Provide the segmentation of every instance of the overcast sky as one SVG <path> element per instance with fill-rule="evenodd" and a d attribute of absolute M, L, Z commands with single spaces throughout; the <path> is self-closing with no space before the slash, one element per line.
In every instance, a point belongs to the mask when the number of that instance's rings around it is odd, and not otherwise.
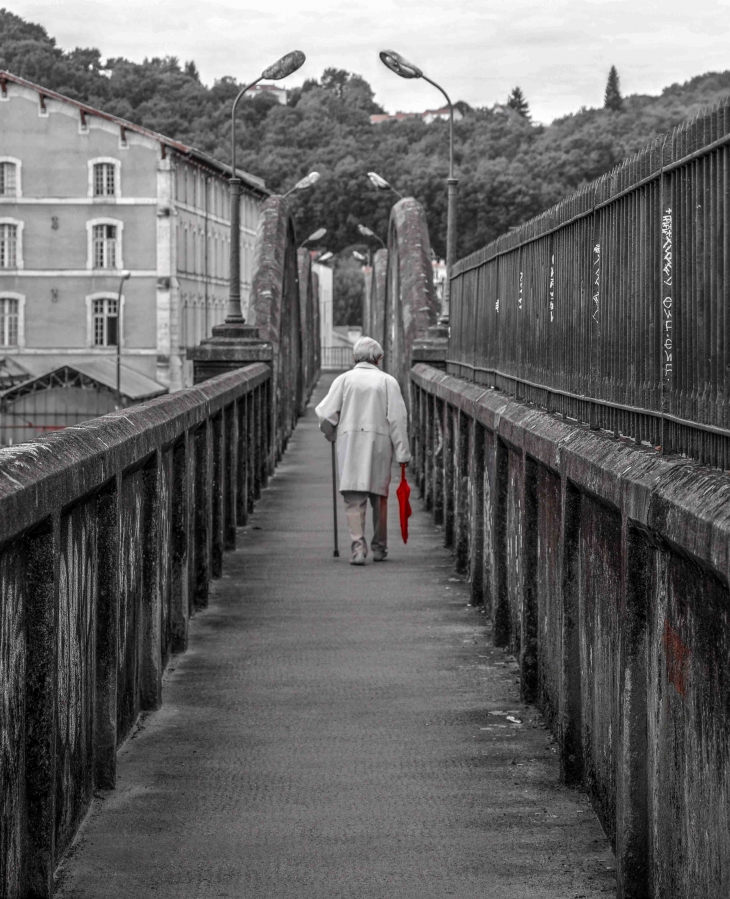
<path fill-rule="evenodd" d="M 623 93 L 659 93 L 663 87 L 705 72 L 730 69 L 730 0 L 439 0 L 373 0 L 358 4 L 341 0 L 252 2 L 242 0 L 3 0 L 5 6 L 22 17 L 42 24 L 65 50 L 84 45 L 98 47 L 104 57 L 121 55 L 140 62 L 145 56 L 175 55 L 182 60 L 194 59 L 206 84 L 224 75 L 253 80 L 263 68 L 290 49 L 302 49 L 308 57 L 305 66 L 285 83 L 293 86 L 333 65 L 363 75 L 374 88 L 377 100 L 389 111 L 412 111 L 438 106 L 440 96 L 428 83 L 402 80 L 381 66 L 376 51 L 393 48 L 414 62 L 457 99 L 479 106 L 505 100 L 512 87 L 520 85 L 537 120 L 546 122 L 584 106 L 601 106 L 608 68 L 617 65 Z"/>

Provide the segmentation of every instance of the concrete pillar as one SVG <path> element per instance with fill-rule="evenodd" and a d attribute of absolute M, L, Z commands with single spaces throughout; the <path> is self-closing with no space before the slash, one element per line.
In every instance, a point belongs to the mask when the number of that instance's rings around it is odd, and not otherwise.
<path fill-rule="evenodd" d="M 266 362 L 271 364 L 273 359 L 273 348 L 272 343 L 259 339 L 259 328 L 244 324 L 229 324 L 225 323 L 212 328 L 212 337 L 204 340 L 198 346 L 188 349 L 187 358 L 193 362 L 193 381 L 197 384 L 222 373 L 235 370 L 255 362 Z"/>
<path fill-rule="evenodd" d="M 538 677 L 538 585 L 537 581 L 538 549 L 538 502 L 537 465 L 534 460 L 524 457 L 523 491 L 523 541 L 522 552 L 523 560 L 521 632 L 520 637 L 520 658 L 521 692 L 522 700 L 527 703 L 534 703 L 537 697 Z"/>
<path fill-rule="evenodd" d="M 434 522 L 437 526 L 443 523 L 444 499 L 444 467 L 445 459 L 444 412 L 445 403 L 434 396 L 433 403 L 433 414 L 432 418 L 433 424 L 433 484 L 432 488 L 433 500 L 433 514 Z"/>
<path fill-rule="evenodd" d="M 617 899 L 650 899 L 648 751 L 647 666 L 647 617 L 650 591 L 652 552 L 648 537 L 624 521 L 622 537 L 622 555 L 624 559 L 623 607 L 621 620 L 619 670 L 621 681 L 619 695 L 619 731 L 616 779 L 616 831 Z"/>
<path fill-rule="evenodd" d="M 507 567 L 508 563 L 508 527 L 509 451 L 503 442 L 496 437 L 495 465 L 494 524 L 494 577 L 495 589 L 493 601 L 494 641 L 497 646 L 509 646 L 511 633 L 511 621 L 509 600 Z"/>
<path fill-rule="evenodd" d="M 456 569 L 465 574 L 469 568 L 470 542 L 470 500 L 469 479 L 471 448 L 471 418 L 457 409 L 454 414 L 455 462 L 454 503 L 455 507 L 454 528 L 454 546 Z"/>
<path fill-rule="evenodd" d="M 27 846 L 25 858 L 27 895 L 30 899 L 50 899 L 53 894 L 53 877 L 55 866 L 56 792 L 56 718 L 57 627 L 58 605 L 57 598 L 59 547 L 59 517 L 57 513 L 52 520 L 26 539 L 25 547 L 26 565 L 26 747 L 25 752 L 26 772 Z"/>
<path fill-rule="evenodd" d="M 443 500 L 442 511 L 444 534 L 443 532 L 444 545 L 448 548 L 453 547 L 454 527 L 454 411 L 448 402 L 443 402 L 443 481 L 442 494 Z"/>
<path fill-rule="evenodd" d="M 119 478 L 115 476 L 112 486 L 98 496 L 96 504 L 97 528 L 96 566 L 97 570 L 96 644 L 96 667 L 94 739 L 94 783 L 97 788 L 106 790 L 114 788 L 116 782 L 117 714 L 118 618 L 120 586 L 120 567 L 118 563 L 120 552 Z"/>
<path fill-rule="evenodd" d="M 211 518 L 211 451 L 210 423 L 208 419 L 194 433 L 194 507 L 192 527 L 193 549 L 193 576 L 194 586 L 193 597 L 195 605 L 202 607 L 207 606 L 211 564 L 210 559 L 211 555 L 210 550 L 212 525 Z"/>
<path fill-rule="evenodd" d="M 424 499 L 426 503 L 426 508 L 429 512 L 433 512 L 433 481 L 434 459 L 435 448 L 434 447 L 434 414 L 433 409 L 435 400 L 432 395 L 424 390 L 422 392 L 424 396 L 426 405 L 426 434 L 424 444 L 424 458 L 423 487 Z"/>
<path fill-rule="evenodd" d="M 563 603 L 561 687 L 559 701 L 559 718 L 558 722 L 561 772 L 562 780 L 568 784 L 582 784 L 584 768 L 582 729 L 582 695 L 579 609 L 580 602 L 579 547 L 581 498 L 578 489 L 564 478 L 562 502 L 562 569 L 561 576 Z"/>
<path fill-rule="evenodd" d="M 190 478 L 190 457 L 192 453 L 192 438 L 187 434 L 173 446 L 173 462 L 171 498 L 171 595 L 172 599 L 170 613 L 171 648 L 173 652 L 182 652 L 187 648 L 188 624 L 190 613 L 190 558 L 189 541 L 191 530 L 192 484 Z"/>
<path fill-rule="evenodd" d="M 224 455 L 223 478 L 223 550 L 233 550 L 236 546 L 237 509 L 238 493 L 238 482 L 240 475 L 238 456 L 239 449 L 237 404 L 234 402 L 225 408 L 223 413 Z"/>
<path fill-rule="evenodd" d="M 484 599 L 485 509 L 484 483 L 485 477 L 484 428 L 473 418 L 469 418 L 470 444 L 468 481 L 471 493 L 469 522 L 470 532 L 469 541 L 470 547 L 469 562 L 469 578 L 471 586 L 471 600 L 473 605 L 483 605 Z"/>
<path fill-rule="evenodd" d="M 225 493 L 227 488 L 225 481 L 225 447 L 226 443 L 223 413 L 220 412 L 212 418 L 210 433 L 213 442 L 210 448 L 211 462 L 210 501 L 211 519 L 211 577 L 216 578 L 221 578 L 223 558 Z"/>
<path fill-rule="evenodd" d="M 248 519 L 248 492 L 249 462 L 247 445 L 248 437 L 248 421 L 247 408 L 249 393 L 238 400 L 235 406 L 236 428 L 236 522 L 237 526 L 246 526 Z"/>
<path fill-rule="evenodd" d="M 143 594 L 141 598 L 142 625 L 141 629 L 142 643 L 140 681 L 140 707 L 145 710 L 157 708 L 161 703 L 161 691 L 163 667 L 162 648 L 162 599 L 160 589 L 160 496 L 161 456 L 159 449 L 144 470 L 143 477 L 142 564 L 143 568 L 142 576 Z"/>

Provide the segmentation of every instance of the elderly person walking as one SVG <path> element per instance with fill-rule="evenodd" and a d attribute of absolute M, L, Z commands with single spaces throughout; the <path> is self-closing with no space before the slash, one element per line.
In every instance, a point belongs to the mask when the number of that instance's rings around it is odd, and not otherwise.
<path fill-rule="evenodd" d="M 365 534 L 367 504 L 369 499 L 373 512 L 373 537 L 371 545 L 375 562 L 384 561 L 387 556 L 387 504 L 393 454 L 398 463 L 407 464 L 411 459 L 407 430 L 407 413 L 398 381 L 378 368 L 384 354 L 381 346 L 372 338 L 362 337 L 353 345 L 355 368 L 335 378 L 328 394 L 316 408 L 321 430 L 331 442 L 336 440 L 340 487 L 346 506 L 346 516 L 351 538 L 351 565 L 364 565 L 368 550 Z"/>

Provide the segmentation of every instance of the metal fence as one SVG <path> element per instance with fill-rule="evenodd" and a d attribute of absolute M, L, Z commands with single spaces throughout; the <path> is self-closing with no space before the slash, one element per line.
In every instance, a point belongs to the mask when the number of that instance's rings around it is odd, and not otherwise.
<path fill-rule="evenodd" d="M 353 356 L 352 347 L 344 346 L 337 346 L 333 347 L 322 347 L 322 370 L 339 371 L 343 371 L 352 367 L 353 363 Z"/>
<path fill-rule="evenodd" d="M 543 214 L 457 263 L 453 270 L 449 372 L 504 391 L 550 410 L 673 453 L 682 453 L 723 468 L 730 466 L 730 414 L 725 400 L 730 390 L 730 316 L 727 294 L 730 280 L 730 107 L 728 102 L 685 124 Z"/>

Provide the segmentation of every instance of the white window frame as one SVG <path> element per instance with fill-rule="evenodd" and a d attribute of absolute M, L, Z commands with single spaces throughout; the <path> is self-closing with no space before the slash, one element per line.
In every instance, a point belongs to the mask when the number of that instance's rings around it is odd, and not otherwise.
<path fill-rule="evenodd" d="M 25 295 L 12 291 L 4 290 L 0 290 L 0 299 L 12 299 L 18 301 L 18 339 L 16 344 L 12 345 L 6 345 L 0 344 L 0 351 L 4 353 L 10 352 L 10 353 L 22 351 L 25 347 L 25 307 L 26 299 Z"/>
<path fill-rule="evenodd" d="M 125 310 L 125 297 L 122 292 L 121 299 L 117 292 L 108 290 L 93 293 L 85 297 L 87 325 L 85 346 L 94 352 L 107 353 L 116 353 L 117 345 L 95 345 L 94 340 L 94 300 L 120 300 L 118 310 L 118 331 L 119 349 L 122 350 L 125 346 L 124 332 Z"/>
<path fill-rule="evenodd" d="M 16 265 L 11 268 L 0 268 L 0 272 L 15 271 L 24 269 L 23 244 L 23 236 L 24 222 L 20 220 L 10 217 L 4 217 L 0 216 L 0 225 L 6 224 L 15 225 L 17 229 L 16 246 Z"/>
<path fill-rule="evenodd" d="M 122 196 L 121 189 L 121 161 L 113 157 L 98 157 L 88 160 L 88 186 L 87 191 L 88 197 L 99 202 L 108 202 L 113 199 L 117 199 Z M 114 194 L 106 195 L 96 195 L 94 192 L 94 167 L 98 164 L 110 164 L 114 166 L 114 184 L 115 190 Z"/>
<path fill-rule="evenodd" d="M 124 223 L 120 220 L 107 217 L 90 219 L 86 222 L 87 234 L 87 263 L 86 267 L 88 271 L 111 272 L 120 271 L 124 269 L 122 250 L 123 252 L 123 231 Z M 115 268 L 94 268 L 94 249 L 93 230 L 96 225 L 113 225 L 117 227 L 116 246 Z"/>
<path fill-rule="evenodd" d="M 16 169 L 16 193 L 11 195 L 5 194 L 0 194 L 0 199 L 13 200 L 22 197 L 22 161 L 16 157 L 8 156 L 0 156 L 0 164 L 5 163 L 11 163 L 15 165 Z"/>

